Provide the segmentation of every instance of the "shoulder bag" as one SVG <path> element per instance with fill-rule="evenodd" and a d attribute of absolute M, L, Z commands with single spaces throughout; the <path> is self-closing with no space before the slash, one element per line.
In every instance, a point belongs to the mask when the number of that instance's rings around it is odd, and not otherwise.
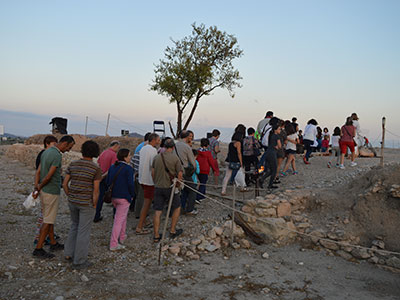
<path fill-rule="evenodd" d="M 175 146 L 175 151 L 182 165 L 183 168 L 184 166 L 184 173 L 185 177 L 192 177 L 193 173 L 194 175 L 195 170 L 194 166 L 188 161 L 188 166 L 186 167 L 185 168 L 182 160 L 179 155 L 177 150 Z"/>
<path fill-rule="evenodd" d="M 116 174 L 115 174 L 111 184 L 106 191 L 103 197 L 103 202 L 106 203 L 111 203 L 112 201 L 112 194 L 114 185 L 117 178 L 119 174 L 123 167 L 123 165 L 121 165 L 121 166 L 118 170 Z"/>

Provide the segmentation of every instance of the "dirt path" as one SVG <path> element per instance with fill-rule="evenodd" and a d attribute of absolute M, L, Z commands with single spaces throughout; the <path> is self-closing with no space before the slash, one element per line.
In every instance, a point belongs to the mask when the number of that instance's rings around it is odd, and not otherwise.
<path fill-rule="evenodd" d="M 228 248 L 212 253 L 204 253 L 199 260 L 185 260 L 178 262 L 170 254 L 166 259 L 164 265 L 160 267 L 156 263 L 157 251 L 149 236 L 135 236 L 132 229 L 137 221 L 133 214 L 129 214 L 127 248 L 125 252 L 114 253 L 108 252 L 109 237 L 112 225 L 112 213 L 110 207 L 104 207 L 105 221 L 93 225 L 90 252 L 90 258 L 95 264 L 91 269 L 81 272 L 73 271 L 68 263 L 64 262 L 61 253 L 57 253 L 57 257 L 50 261 L 41 261 L 31 257 L 36 219 L 36 211 L 24 211 L 22 203 L 32 187 L 33 175 L 34 171 L 25 167 L 21 163 L 9 160 L 0 149 L 0 230 L 2 238 L 0 244 L 0 299 L 67 299 L 400 299 L 400 275 L 386 271 L 366 262 L 358 263 L 349 262 L 341 258 L 328 256 L 324 252 L 302 249 L 299 244 L 278 248 L 268 245 L 257 246 L 253 244 L 250 250 L 232 250 Z M 181 217 L 180 226 L 186 229 L 182 239 L 199 236 L 211 224 L 226 218 L 227 214 L 211 202 L 202 203 L 198 218 Z M 69 227 L 69 213 L 63 196 L 55 231 L 65 240 Z M 264 252 L 270 253 L 268 259 L 261 258 Z"/>

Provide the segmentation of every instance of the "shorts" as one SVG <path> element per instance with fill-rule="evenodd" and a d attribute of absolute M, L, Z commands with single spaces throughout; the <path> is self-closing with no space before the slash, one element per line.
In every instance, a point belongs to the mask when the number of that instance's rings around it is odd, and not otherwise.
<path fill-rule="evenodd" d="M 218 161 L 217 159 L 213 159 L 213 163 L 214 163 L 213 167 L 215 168 L 215 172 L 211 167 L 211 171 L 213 172 L 214 176 L 219 176 L 220 174 L 219 166 L 218 165 Z"/>
<path fill-rule="evenodd" d="M 48 224 L 54 224 L 58 210 L 59 204 L 59 199 L 60 195 L 55 195 L 47 193 L 46 193 L 42 191 L 40 193 L 40 197 L 42 209 L 43 219 L 43 223 Z"/>
<path fill-rule="evenodd" d="M 171 194 L 172 188 L 155 188 L 153 205 L 153 209 L 157 211 L 161 211 L 166 207 L 164 206 L 168 205 Z M 173 197 L 172 203 L 171 207 L 172 211 L 181 206 L 180 195 L 180 193 L 175 193 Z"/>
<path fill-rule="evenodd" d="M 285 156 L 285 151 L 282 149 L 278 149 L 277 152 L 277 158 L 284 158 Z"/>
<path fill-rule="evenodd" d="M 353 141 L 341 141 L 340 143 L 340 147 L 341 153 L 346 153 L 347 151 L 347 147 L 350 148 L 351 153 L 353 153 L 355 150 L 355 146 Z"/>
<path fill-rule="evenodd" d="M 294 155 L 298 153 L 296 152 L 298 151 L 290 149 L 286 149 L 286 151 L 285 149 L 286 155 L 290 155 L 290 154 Z"/>
<path fill-rule="evenodd" d="M 153 199 L 154 197 L 154 190 L 155 190 L 154 186 L 151 186 L 142 184 L 143 191 L 144 197 L 144 198 L 149 199 Z"/>

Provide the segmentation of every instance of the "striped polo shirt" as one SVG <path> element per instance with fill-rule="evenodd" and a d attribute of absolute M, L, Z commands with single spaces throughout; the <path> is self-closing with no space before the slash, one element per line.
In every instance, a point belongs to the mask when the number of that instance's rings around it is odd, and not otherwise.
<path fill-rule="evenodd" d="M 93 162 L 87 160 L 81 159 L 71 163 L 67 169 L 65 173 L 71 176 L 69 188 L 69 192 L 68 199 L 71 203 L 84 206 L 88 206 L 92 204 L 94 184 L 92 183 L 96 180 L 101 180 L 102 176 L 102 172 L 99 166 Z"/>

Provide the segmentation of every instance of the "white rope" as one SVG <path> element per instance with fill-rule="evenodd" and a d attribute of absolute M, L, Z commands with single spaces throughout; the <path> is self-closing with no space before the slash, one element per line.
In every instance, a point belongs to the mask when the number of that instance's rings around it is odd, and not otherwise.
<path fill-rule="evenodd" d="M 307 233 L 305 233 L 276 224 L 255 216 L 233 208 L 230 206 L 199 192 L 199 191 L 187 185 L 183 181 L 177 180 L 185 186 L 195 192 L 212 201 L 228 209 L 246 216 L 254 218 L 260 221 L 273 226 L 281 228 L 300 235 L 307 236 L 311 238 L 317 238 L 315 239 L 331 242 L 337 244 L 341 246 L 349 247 L 368 250 L 379 253 L 384 253 L 389 254 L 400 255 L 400 253 L 386 250 L 376 249 L 371 248 L 358 245 L 349 244 L 344 242 L 335 241 L 328 238 L 323 238 Z"/>

